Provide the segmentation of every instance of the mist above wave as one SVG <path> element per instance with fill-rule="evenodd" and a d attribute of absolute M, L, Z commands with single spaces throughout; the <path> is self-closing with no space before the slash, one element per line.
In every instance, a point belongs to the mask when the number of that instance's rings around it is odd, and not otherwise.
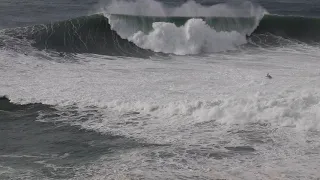
<path fill-rule="evenodd" d="M 129 15 L 152 16 L 168 16 L 191 17 L 260 17 L 267 13 L 265 9 L 258 5 L 253 4 L 249 1 L 245 1 L 238 3 L 222 3 L 210 6 L 204 6 L 193 1 L 188 1 L 180 6 L 176 7 L 168 6 L 156 1 L 152 0 L 148 0 L 124 1 L 116 1 L 114 0 L 99 10 L 105 13 L 112 14 L 125 14 Z"/>

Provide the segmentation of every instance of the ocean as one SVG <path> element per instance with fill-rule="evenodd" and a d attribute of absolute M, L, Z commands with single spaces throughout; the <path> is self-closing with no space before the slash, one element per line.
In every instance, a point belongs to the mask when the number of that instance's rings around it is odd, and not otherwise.
<path fill-rule="evenodd" d="M 320 179 L 320 1 L 310 0 L 266 0 L 244 1 L 204 0 L 200 1 L 162 0 L 109 1 L 105 0 L 32 0 L 28 1 L 14 0 L 0 0 L 0 179 L 21 180 L 52 179 L 79 180 L 163 180 L 173 179 L 218 180 L 303 180 Z"/>

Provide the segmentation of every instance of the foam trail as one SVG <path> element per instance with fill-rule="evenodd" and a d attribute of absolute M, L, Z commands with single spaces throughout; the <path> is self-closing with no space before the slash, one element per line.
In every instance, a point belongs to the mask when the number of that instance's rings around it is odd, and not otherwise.
<path fill-rule="evenodd" d="M 234 50 L 236 46 L 246 43 L 246 37 L 234 31 L 232 32 L 217 32 L 209 27 L 202 19 L 189 19 L 184 26 L 178 27 L 171 23 L 159 22 L 153 23 L 153 31 L 148 34 L 144 34 L 141 30 L 128 39 L 133 42 L 140 47 L 146 49 L 150 49 L 156 52 L 172 53 L 179 55 L 194 54 L 198 54 L 202 52 L 210 53 L 211 52 L 219 52 L 229 50 Z"/>

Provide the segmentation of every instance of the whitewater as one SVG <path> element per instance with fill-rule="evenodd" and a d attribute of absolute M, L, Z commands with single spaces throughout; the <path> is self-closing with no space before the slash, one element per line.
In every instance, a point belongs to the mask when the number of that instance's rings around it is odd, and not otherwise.
<path fill-rule="evenodd" d="M 174 6 L 166 1 L 140 0 L 129 2 L 124 1 L 98 2 L 91 6 L 88 16 L 80 13 L 89 4 L 79 5 L 57 3 L 57 7 L 68 7 L 77 13 L 70 18 L 64 18 L 54 12 L 52 16 L 53 22 L 37 19 L 15 27 L 8 23 L 0 24 L 0 97 L 0 143 L 0 179 L 214 179 L 318 179 L 320 162 L 320 78 L 320 56 L 317 26 L 318 19 L 314 17 L 275 15 L 272 10 L 256 3 L 215 3 L 207 5 L 192 1 L 184 2 Z M 38 7 L 48 7 L 39 1 Z M 273 79 L 265 78 L 269 72 Z M 3 4 L 12 7 L 9 1 Z M 307 24 L 303 28 L 301 22 Z"/>

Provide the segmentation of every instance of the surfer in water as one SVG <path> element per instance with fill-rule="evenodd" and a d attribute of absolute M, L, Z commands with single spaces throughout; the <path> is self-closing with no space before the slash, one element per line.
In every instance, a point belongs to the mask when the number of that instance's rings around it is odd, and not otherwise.
<path fill-rule="evenodd" d="M 268 79 L 272 79 L 272 77 L 268 72 L 266 76 Z"/>

